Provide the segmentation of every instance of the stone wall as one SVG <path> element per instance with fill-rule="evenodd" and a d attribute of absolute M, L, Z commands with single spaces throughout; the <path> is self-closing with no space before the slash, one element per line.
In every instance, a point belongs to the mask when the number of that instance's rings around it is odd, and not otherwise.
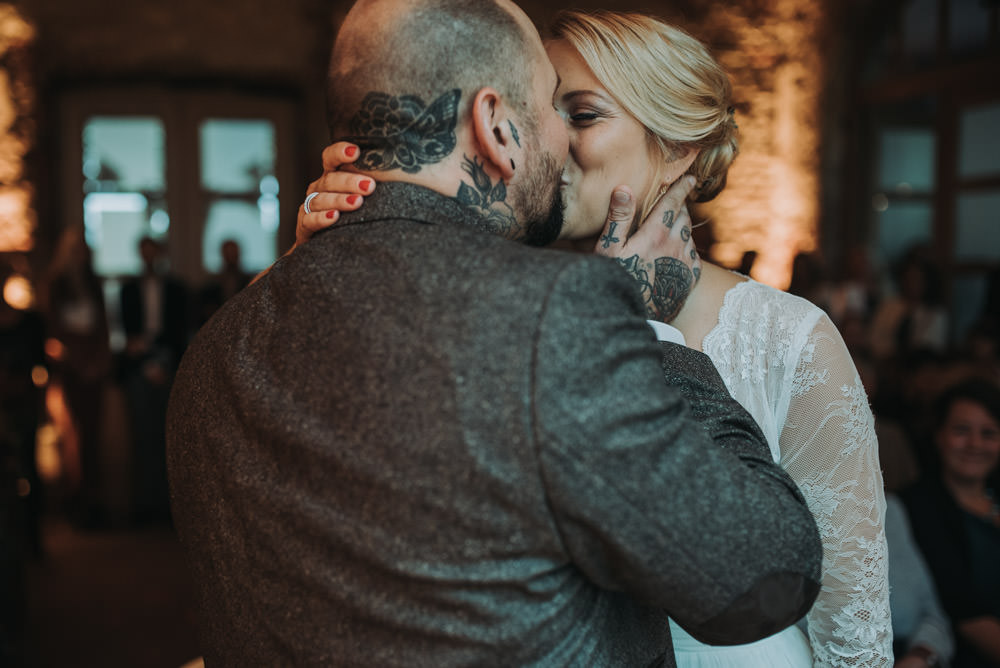
<path fill-rule="evenodd" d="M 12 6 L 0 4 L 0 252 L 23 252 L 32 250 L 36 218 L 32 202 L 33 186 L 27 167 L 27 156 L 35 142 L 36 130 L 35 123 L 36 87 L 32 78 L 33 72 L 30 47 L 36 34 L 33 26 Z"/>

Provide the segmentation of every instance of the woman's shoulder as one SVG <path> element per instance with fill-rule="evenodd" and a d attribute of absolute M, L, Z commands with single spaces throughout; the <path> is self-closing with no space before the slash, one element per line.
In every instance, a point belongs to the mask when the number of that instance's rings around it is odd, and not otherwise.
<path fill-rule="evenodd" d="M 817 325 L 825 313 L 808 301 L 753 280 L 746 280 L 733 285 L 727 292 L 718 315 L 718 324 L 704 339 L 703 348 L 722 370 L 725 365 L 730 372 L 753 383 L 763 382 L 765 378 L 773 379 L 776 390 L 781 392 L 793 388 L 792 377 L 803 355 L 808 355 Z"/>
<path fill-rule="evenodd" d="M 737 293 L 741 291 L 747 294 L 763 300 L 773 301 L 783 306 L 791 306 L 801 311 L 816 312 L 824 312 L 820 308 L 810 301 L 802 297 L 760 282 L 752 278 L 748 278 L 734 284 L 730 291 Z"/>
<path fill-rule="evenodd" d="M 726 293 L 720 313 L 720 322 L 726 320 L 744 327 L 750 324 L 762 330 L 791 333 L 811 330 L 819 320 L 826 315 L 822 309 L 805 299 L 754 280 L 750 279 L 735 284 Z"/>
<path fill-rule="evenodd" d="M 765 377 L 774 378 L 778 385 L 786 382 L 786 370 L 794 370 L 800 356 L 809 344 L 809 337 L 823 312 L 807 301 L 753 280 L 740 280 L 729 287 L 724 296 L 715 327 L 705 336 L 702 347 L 723 373 L 724 378 L 741 378 L 755 383 L 762 382 Z"/>

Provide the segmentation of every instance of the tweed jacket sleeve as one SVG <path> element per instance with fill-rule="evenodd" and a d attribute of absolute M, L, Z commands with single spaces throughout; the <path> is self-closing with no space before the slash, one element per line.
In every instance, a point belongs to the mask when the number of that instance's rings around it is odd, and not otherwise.
<path fill-rule="evenodd" d="M 610 282 L 602 259 L 586 258 L 565 268 L 554 282 L 540 321 L 535 354 L 535 426 L 540 468 L 553 513 L 567 551 L 588 577 L 607 589 L 627 592 L 663 609 L 697 639 L 714 644 L 746 643 L 769 635 L 801 618 L 812 604 L 819 587 L 821 547 L 815 524 L 796 485 L 773 461 L 763 435 L 750 417 L 729 395 L 707 356 L 673 344 L 659 344 L 642 318 L 643 308 L 627 275 Z M 632 313 L 621 306 L 629 301 Z"/>

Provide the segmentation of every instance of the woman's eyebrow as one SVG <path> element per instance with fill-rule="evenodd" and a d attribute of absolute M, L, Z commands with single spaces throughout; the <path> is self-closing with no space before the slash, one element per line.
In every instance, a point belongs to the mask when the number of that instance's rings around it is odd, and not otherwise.
<path fill-rule="evenodd" d="M 576 98 L 586 96 L 595 96 L 606 102 L 611 102 L 612 98 L 602 91 L 589 89 L 581 89 L 577 90 L 569 91 L 563 94 L 561 100 L 565 102 L 571 101 Z"/>
<path fill-rule="evenodd" d="M 599 91 L 588 89 L 590 88 L 583 88 L 579 90 L 573 90 L 563 93 L 562 100 L 572 100 L 573 98 L 582 97 L 585 95 L 593 95 L 602 98 L 606 98 L 608 97 Z"/>

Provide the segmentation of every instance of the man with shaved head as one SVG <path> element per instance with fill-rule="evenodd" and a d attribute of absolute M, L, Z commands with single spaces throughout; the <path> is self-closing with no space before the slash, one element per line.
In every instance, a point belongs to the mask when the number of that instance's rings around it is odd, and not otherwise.
<path fill-rule="evenodd" d="M 444 170 L 459 167 L 470 177 L 468 196 L 474 198 L 493 232 L 533 245 L 547 245 L 558 237 L 562 224 L 558 178 L 569 144 L 562 120 L 551 106 L 557 80 L 533 24 L 513 3 L 474 0 L 433 2 L 429 0 L 395 1 L 366 0 L 356 4 L 346 18 L 333 50 L 328 81 L 328 122 L 332 137 L 352 140 L 361 146 L 362 156 L 355 167 L 380 171 L 380 181 L 401 180 L 440 187 L 439 183 L 454 182 L 454 174 L 444 177 Z M 499 154 L 478 157 L 457 148 L 476 141 L 474 131 L 493 131 L 458 121 L 471 116 L 475 106 L 497 129 Z M 499 180 L 506 184 L 505 195 L 486 190 Z M 489 161 L 503 160 L 499 179 Z M 505 123 L 499 120 L 502 112 L 510 114 Z"/>
<path fill-rule="evenodd" d="M 557 238 L 562 223 L 557 178 L 567 154 L 567 130 L 552 105 L 557 78 L 529 18 L 507 0 L 363 0 L 350 11 L 335 42 L 329 77 L 331 134 L 360 146 L 357 179 L 377 174 L 381 184 L 361 208 L 277 263 L 268 274 L 224 305 L 188 349 L 171 398 L 168 454 L 175 521 L 197 582 L 207 666 L 673 666 L 667 615 L 707 642 L 741 643 L 767 636 L 804 615 L 818 590 L 820 546 L 813 520 L 792 481 L 773 461 L 759 429 L 729 395 L 705 356 L 677 345 L 656 343 L 633 280 L 610 259 L 531 248 Z M 680 211 L 685 191 L 670 203 Z"/>

